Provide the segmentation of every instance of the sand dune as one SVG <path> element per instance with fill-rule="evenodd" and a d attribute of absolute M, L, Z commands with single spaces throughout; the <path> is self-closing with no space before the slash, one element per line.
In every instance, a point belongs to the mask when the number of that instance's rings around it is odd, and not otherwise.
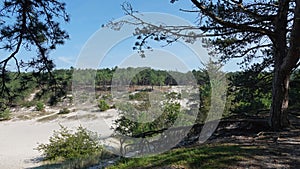
<path fill-rule="evenodd" d="M 11 169 L 15 169 L 35 167 L 41 165 L 41 153 L 36 150 L 35 149 L 39 143 L 47 143 L 49 138 L 53 134 L 53 130 L 58 130 L 60 124 L 69 128 L 74 129 L 80 125 L 100 134 L 104 138 L 109 136 L 112 134 L 112 130 L 110 129 L 113 120 L 116 114 L 116 110 L 109 110 L 106 112 L 88 112 L 84 111 L 74 112 L 65 116 L 62 118 L 60 117 L 56 119 L 49 121 L 38 122 L 37 119 L 28 120 L 22 121 L 16 121 L 12 120 L 4 122 L 0 122 L 0 168 Z M 92 118 L 88 118 L 88 113 Z M 79 117 L 77 118 L 70 118 L 72 117 Z"/>

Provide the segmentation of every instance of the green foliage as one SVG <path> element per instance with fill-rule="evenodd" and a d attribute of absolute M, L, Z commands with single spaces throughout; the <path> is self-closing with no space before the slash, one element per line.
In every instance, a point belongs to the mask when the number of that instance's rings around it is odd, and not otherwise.
<path fill-rule="evenodd" d="M 246 71 L 244 72 L 240 72 L 228 73 L 227 76 L 230 82 L 227 94 L 226 111 L 223 113 L 227 116 L 233 114 L 244 114 L 253 115 L 260 111 L 269 109 L 271 104 L 272 72 L 264 72 L 258 73 L 254 71 Z M 21 72 L 19 79 L 7 82 L 11 92 L 16 94 L 12 96 L 9 96 L 5 94 L 1 96 L 0 105 L 1 110 L 15 106 L 31 107 L 36 105 L 39 101 L 50 105 L 60 101 L 65 95 L 71 91 L 72 74 L 72 70 L 54 70 L 53 75 L 60 81 L 58 85 L 60 89 L 56 88 L 51 88 L 46 77 L 38 77 L 42 75 L 35 75 L 31 72 L 27 73 Z M 211 107 L 211 84 L 207 70 L 200 69 L 202 70 L 194 70 L 191 72 L 196 79 L 199 86 L 200 97 L 199 118 L 198 122 L 202 123 Z M 161 85 L 175 84 L 168 74 L 170 72 L 158 70 L 145 69 L 140 73 L 136 74 L 131 81 L 131 85 L 149 85 L 151 80 L 151 74 L 156 74 L 155 76 L 165 77 Z M 299 91 L 300 71 L 296 70 L 291 77 L 290 103 L 291 109 L 298 109 L 299 105 L 300 94 Z M 149 92 L 143 91 L 135 92 L 129 95 L 129 100 L 138 101 L 138 104 L 132 105 L 142 113 L 146 114 L 151 105 L 149 99 Z M 108 75 L 105 81 L 106 85 L 110 85 L 112 76 L 115 70 L 113 69 L 102 69 L 97 71 L 97 73 L 101 72 Z M 112 97 L 109 93 L 99 98 L 106 101 L 107 104 L 112 105 Z M 176 96 L 176 93 L 170 93 L 166 95 L 167 99 L 175 100 L 181 98 L 180 93 Z M 178 73 L 178 79 L 175 80 L 183 81 L 185 80 L 186 73 Z M 10 79 L 14 79 L 18 73 L 10 72 L 6 75 Z M 92 74 L 89 76 L 93 78 L 92 73 L 96 71 L 86 70 L 80 70 L 79 72 L 86 72 Z M 33 100 L 28 100 L 29 96 L 38 90 Z M 137 72 L 142 68 L 131 68 L 133 72 Z M 83 101 L 88 96 L 82 95 Z M 121 71 L 126 70 L 122 68 Z M 105 82 L 98 82 L 102 84 Z"/>
<path fill-rule="evenodd" d="M 77 129 L 74 133 L 63 126 L 60 126 L 60 130 L 58 131 L 54 131 L 53 137 L 52 135 L 49 140 L 50 144 L 42 144 L 38 145 L 37 150 L 41 152 L 42 152 L 45 157 L 45 160 L 73 160 L 83 158 L 94 155 L 102 151 L 104 149 L 100 145 L 98 141 L 98 135 L 80 126 Z"/>
<path fill-rule="evenodd" d="M 4 101 L 0 100 L 0 106 L 9 107 L 15 106 L 30 107 L 35 105 L 37 101 L 41 101 L 50 105 L 54 105 L 62 99 L 71 89 L 72 71 L 70 70 L 54 70 L 52 73 L 54 79 L 49 79 L 49 75 L 38 74 L 31 72 L 25 73 L 27 72 L 22 72 L 18 74 L 14 72 L 7 72 L 7 76 L 10 80 L 6 81 L 6 85 L 9 89 L 8 88 L 9 93 L 2 93 L 1 97 Z M 32 99 L 28 100 L 31 96 L 31 94 L 35 94 Z"/>
<path fill-rule="evenodd" d="M 7 89 L 7 92 L 3 93 L 2 91 L 1 96 L 2 99 L 0 100 L 1 104 L 0 106 L 1 108 L 21 105 L 24 103 L 29 96 L 34 90 L 36 86 L 36 84 L 33 80 L 32 73 L 23 73 L 18 74 L 14 72 L 6 72 L 7 81 L 5 81 Z"/>
<path fill-rule="evenodd" d="M 149 100 L 149 96 L 148 92 L 146 92 L 142 91 L 144 92 L 139 92 L 132 94 L 129 95 L 129 100 L 144 101 Z"/>
<path fill-rule="evenodd" d="M 173 149 L 167 152 L 153 156 L 144 157 L 140 158 L 125 158 L 119 161 L 115 165 L 107 167 L 110 169 L 123 169 L 142 168 L 146 166 L 149 168 L 174 168 L 173 166 L 177 166 L 175 168 L 188 168 L 192 169 L 205 168 L 213 169 L 220 168 L 233 168 L 243 159 L 248 159 L 250 154 L 251 155 L 255 156 L 257 151 L 261 150 L 257 147 L 256 151 L 245 147 L 235 145 L 221 144 L 214 144 L 212 145 L 205 145 L 188 148 Z"/>
<path fill-rule="evenodd" d="M 103 162 L 103 160 L 107 161 L 109 159 L 116 158 L 116 156 L 115 155 L 110 153 L 110 152 L 105 151 L 101 151 L 101 153 L 87 156 L 87 157 L 71 160 L 60 162 L 55 161 L 51 162 L 48 164 L 40 166 L 37 168 L 46 169 L 82 169 L 93 168 L 93 166 L 97 166 Z"/>
<path fill-rule="evenodd" d="M 0 111 L 0 121 L 9 120 L 10 120 L 11 116 L 11 113 L 9 109 L 4 109 L 6 110 Z"/>
<path fill-rule="evenodd" d="M 229 95 L 233 96 L 232 107 L 232 112 L 236 114 L 244 114 L 253 115 L 257 113 L 261 110 L 266 110 L 270 108 L 271 104 L 272 77 L 271 79 L 272 74 L 267 72 L 258 73 L 251 71 L 243 72 L 232 74 L 230 77 L 230 84 Z"/>
<path fill-rule="evenodd" d="M 289 95 L 290 93 L 290 100 L 289 104 L 290 108 L 295 110 L 299 111 L 300 104 L 299 99 L 300 101 L 300 70 L 297 70 L 292 74 L 291 79 L 290 85 L 291 87 Z"/>
<path fill-rule="evenodd" d="M 99 107 L 100 111 L 105 111 L 109 109 L 110 107 L 106 102 L 105 100 L 101 99 L 100 101 L 99 99 L 98 105 L 98 109 Z"/>
<path fill-rule="evenodd" d="M 161 126 L 161 128 L 168 128 L 172 126 L 180 113 L 180 109 L 181 107 L 180 103 L 174 102 L 166 102 L 164 105 L 163 110 L 163 114 L 158 118 L 154 121 L 155 124 L 156 122 L 158 127 Z"/>
<path fill-rule="evenodd" d="M 181 107 L 179 103 L 173 102 L 165 102 L 163 106 L 160 108 L 153 108 L 149 111 L 142 111 L 137 109 L 135 105 L 128 103 L 121 104 L 117 106 L 119 112 L 120 118 L 115 121 L 115 123 L 116 127 L 114 128 L 116 133 L 128 136 L 132 136 L 137 135 L 144 132 L 158 130 L 171 127 L 174 123 L 177 118 L 181 113 L 180 108 Z M 149 121 L 149 116 L 151 117 L 155 117 L 154 119 L 150 120 Z M 160 116 L 158 114 L 161 112 Z"/>
<path fill-rule="evenodd" d="M 38 111 L 44 111 L 45 107 L 43 102 L 40 101 L 36 103 L 36 105 L 35 109 Z"/>
<path fill-rule="evenodd" d="M 60 21 L 62 20 L 68 22 L 69 20 L 69 16 L 66 12 L 66 4 L 57 0 L 49 1 L 25 1 L 27 2 L 21 1 L 6 0 L 1 2 L 0 7 L 2 13 L 1 18 L 0 32 L 1 36 L 0 47 L 3 53 L 0 62 L 1 71 L 0 96 L 5 95 L 8 97 L 13 97 L 19 93 L 15 90 L 12 90 L 11 84 L 15 83 L 14 86 L 17 86 L 17 82 L 13 81 L 22 77 L 19 76 L 9 77 L 11 73 L 8 70 L 8 66 L 11 71 L 14 67 L 14 72 L 19 72 L 21 68 L 25 70 L 30 69 L 43 74 L 46 72 L 50 73 L 50 72 L 55 66 L 48 54 L 52 50 L 56 49 L 57 46 L 64 44 L 65 40 L 69 37 L 66 31 L 60 27 Z M 36 56 L 33 56 L 26 60 L 21 59 L 18 55 L 19 52 L 25 50 L 29 50 L 34 48 L 36 52 Z M 18 86 L 18 90 L 22 89 L 22 86 Z"/>

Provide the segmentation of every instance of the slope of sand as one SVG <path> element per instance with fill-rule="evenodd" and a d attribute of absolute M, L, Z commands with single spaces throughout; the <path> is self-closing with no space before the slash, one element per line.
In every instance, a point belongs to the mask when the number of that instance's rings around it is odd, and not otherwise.
<path fill-rule="evenodd" d="M 110 136 L 112 133 L 111 126 L 116 114 L 116 110 L 109 110 L 105 112 L 83 112 L 85 111 L 74 112 L 64 116 L 64 118 L 60 117 L 50 121 L 39 122 L 38 119 L 26 120 L 13 120 L 2 122 L 0 122 L 0 169 L 15 169 L 35 167 L 41 165 L 41 153 L 36 150 L 35 149 L 39 143 L 48 143 L 49 137 L 53 135 L 53 130 L 57 130 L 60 128 L 60 124 L 67 127 L 71 129 L 75 129 L 81 125 L 87 128 L 92 131 L 97 132 L 103 138 Z M 94 118 L 84 118 L 87 114 Z"/>

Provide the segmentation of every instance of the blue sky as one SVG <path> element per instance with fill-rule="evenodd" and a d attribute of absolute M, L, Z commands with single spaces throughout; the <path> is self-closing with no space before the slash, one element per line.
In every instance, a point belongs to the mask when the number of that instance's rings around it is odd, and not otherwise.
<path fill-rule="evenodd" d="M 70 23 L 62 24 L 62 27 L 67 30 L 70 36 L 70 40 L 66 41 L 65 45 L 57 47 L 57 50 L 52 52 L 51 56 L 54 60 L 57 68 L 68 68 L 75 65 L 81 51 L 86 43 L 94 33 L 101 29 L 101 25 L 108 23 L 108 22 L 124 16 L 124 12 L 121 8 L 121 4 L 125 2 L 124 0 L 88 0 L 84 1 L 78 0 L 64 0 L 67 4 L 67 11 L 71 17 Z M 177 16 L 187 20 L 192 23 L 196 22 L 197 14 L 195 13 L 187 13 L 179 11 L 180 8 L 185 9 L 192 9 L 192 4 L 190 1 L 182 0 L 172 4 L 167 0 L 127 0 L 126 2 L 131 3 L 134 9 L 140 12 L 155 12 L 166 13 Z M 119 66 L 118 62 L 122 61 L 121 55 L 115 56 L 119 51 L 119 49 L 125 49 L 116 47 L 116 50 L 112 50 L 105 59 L 105 60 L 100 67 L 110 67 Z M 191 69 L 199 67 L 198 64 L 191 60 L 186 59 Z M 234 64 L 225 65 L 225 70 L 232 70 L 237 68 Z M 123 44 L 134 42 L 131 40 Z"/>

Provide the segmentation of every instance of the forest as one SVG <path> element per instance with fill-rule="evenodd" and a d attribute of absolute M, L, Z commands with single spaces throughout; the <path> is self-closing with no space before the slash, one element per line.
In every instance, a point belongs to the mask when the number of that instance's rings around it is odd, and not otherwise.
<path fill-rule="evenodd" d="M 72 83 L 76 83 L 85 82 L 95 78 L 95 91 L 100 95 L 104 93 L 110 93 L 112 82 L 112 78 L 119 78 L 113 76 L 116 70 L 127 72 L 122 75 L 122 80 L 127 79 L 125 75 L 132 77 L 128 72 L 135 73 L 134 78 L 130 79 L 130 86 L 149 88 L 153 90 L 153 86 L 174 86 L 191 81 L 187 75 L 190 74 L 197 80 L 202 108 L 207 110 L 210 105 L 210 79 L 206 69 L 198 70 L 194 70 L 185 73 L 179 72 L 172 72 L 161 70 L 156 70 L 149 68 L 119 68 L 115 68 L 110 68 L 95 70 L 90 69 L 82 70 L 77 70 L 77 76 L 73 78 L 72 75 L 74 68 L 68 69 L 57 69 L 52 72 L 53 78 L 50 82 L 47 74 L 41 75 L 37 75 L 33 72 L 23 73 L 9 72 L 6 80 L 7 80 L 8 91 L 1 98 L 1 114 L 5 110 L 14 107 L 19 107 L 33 105 L 38 101 L 42 101 L 47 105 L 53 106 L 64 98 L 69 94 L 72 94 Z M 227 100 L 226 111 L 228 115 L 252 115 L 267 114 L 271 104 L 271 92 L 272 74 L 269 72 L 262 72 L 258 73 L 249 71 L 244 72 L 231 72 L 226 74 L 229 84 L 227 92 Z M 300 71 L 296 70 L 291 77 L 290 102 L 289 111 L 296 111 L 299 106 Z M 32 93 L 38 90 L 33 101 L 27 102 L 26 99 Z M 176 80 L 171 76 L 176 74 Z M 83 75 L 79 76 L 81 72 Z"/>

